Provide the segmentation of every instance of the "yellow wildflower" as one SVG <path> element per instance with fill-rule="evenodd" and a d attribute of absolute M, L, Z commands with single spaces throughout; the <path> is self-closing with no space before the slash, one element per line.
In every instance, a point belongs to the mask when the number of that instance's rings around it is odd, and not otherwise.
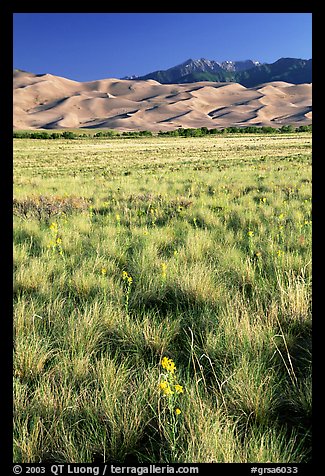
<path fill-rule="evenodd" d="M 101 270 L 101 274 L 104 275 L 108 274 L 107 273 L 107 269 L 103 267 Z"/>
<path fill-rule="evenodd" d="M 183 386 L 182 386 L 178 384 L 176 384 L 175 387 L 176 392 L 179 393 L 183 393 Z"/>
<path fill-rule="evenodd" d="M 167 370 L 169 372 L 173 374 L 175 372 L 176 368 L 175 364 L 172 359 L 168 359 L 167 357 L 164 357 L 161 364 L 163 368 Z"/>
<path fill-rule="evenodd" d="M 249 237 L 253 237 L 254 236 L 254 232 L 250 230 L 249 232 L 248 230 L 248 235 Z"/>
<path fill-rule="evenodd" d="M 169 396 L 169 395 L 173 395 L 174 392 L 169 388 L 171 387 L 169 387 L 164 391 L 164 395 Z"/>
<path fill-rule="evenodd" d="M 181 414 L 181 410 L 178 408 L 176 408 L 175 411 L 176 415 L 177 415 Z"/>
<path fill-rule="evenodd" d="M 159 386 L 161 390 L 166 390 L 164 389 L 168 388 L 169 384 L 167 383 L 169 382 L 164 381 L 160 382 Z"/>
<path fill-rule="evenodd" d="M 173 394 L 173 392 L 170 387 L 168 382 L 164 381 L 162 381 L 159 385 L 160 389 L 163 391 L 164 395 L 168 396 Z"/>
<path fill-rule="evenodd" d="M 162 273 L 162 278 L 165 279 L 166 279 L 167 274 L 166 269 L 167 271 L 167 265 L 164 261 L 161 265 Z"/>
<path fill-rule="evenodd" d="M 127 281 L 129 285 L 132 284 L 133 280 L 132 276 L 131 276 L 125 271 L 123 271 L 122 274 L 122 279 L 125 281 Z"/>

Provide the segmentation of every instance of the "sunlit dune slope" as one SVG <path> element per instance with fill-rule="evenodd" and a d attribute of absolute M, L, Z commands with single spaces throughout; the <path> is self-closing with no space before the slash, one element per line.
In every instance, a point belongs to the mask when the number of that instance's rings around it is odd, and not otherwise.
<path fill-rule="evenodd" d="M 181 84 L 161 84 L 155 80 L 137 81 L 111 78 L 87 82 L 79 82 L 49 74 L 39 75 L 16 71 L 14 78 L 13 113 L 15 129 L 109 128 L 123 131 L 136 130 L 164 131 L 178 128 L 199 127 L 218 128 L 253 125 L 279 127 L 286 124 L 299 125 L 312 123 L 312 84 L 295 85 L 279 81 L 263 84 L 253 88 L 248 88 L 236 83 L 201 82 Z"/>

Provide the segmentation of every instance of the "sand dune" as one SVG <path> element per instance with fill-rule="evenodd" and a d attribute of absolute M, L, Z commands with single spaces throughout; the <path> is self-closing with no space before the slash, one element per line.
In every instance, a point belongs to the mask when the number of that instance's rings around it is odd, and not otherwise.
<path fill-rule="evenodd" d="M 155 80 L 139 81 L 112 78 L 82 83 L 49 74 L 39 75 L 17 71 L 14 75 L 14 96 L 13 107 L 14 129 L 110 128 L 123 131 L 136 130 L 166 131 L 181 127 L 196 127 L 221 128 L 230 126 L 259 125 L 270 125 L 274 127 L 286 124 L 300 125 L 312 123 L 312 84 L 295 85 L 281 81 L 262 84 L 254 88 L 248 88 L 236 83 L 225 83 L 203 82 L 180 84 L 161 84 Z"/>

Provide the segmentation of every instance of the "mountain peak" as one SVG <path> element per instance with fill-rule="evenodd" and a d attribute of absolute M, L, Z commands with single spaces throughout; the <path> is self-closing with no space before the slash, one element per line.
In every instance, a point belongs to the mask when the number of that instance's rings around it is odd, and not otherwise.
<path fill-rule="evenodd" d="M 179 65 L 184 65 L 192 63 L 194 60 L 191 58 L 188 59 Z"/>
<path fill-rule="evenodd" d="M 248 60 L 225 60 L 220 62 L 201 57 L 200 59 L 194 59 L 190 58 L 178 65 L 164 70 L 160 70 L 135 78 L 141 80 L 153 79 L 163 84 L 181 83 L 185 83 L 201 81 L 226 82 L 237 82 L 246 87 L 251 87 L 265 82 L 276 81 L 284 81 L 291 82 L 295 84 L 308 83 L 312 83 L 311 66 L 311 60 L 307 60 L 294 58 L 282 58 L 270 64 L 262 63 L 258 60 L 246 59 Z"/>

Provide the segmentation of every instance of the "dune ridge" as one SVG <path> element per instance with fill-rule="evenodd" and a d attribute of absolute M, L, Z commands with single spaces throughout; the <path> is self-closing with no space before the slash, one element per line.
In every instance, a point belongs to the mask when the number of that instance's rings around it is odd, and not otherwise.
<path fill-rule="evenodd" d="M 222 128 L 232 126 L 244 126 L 251 125 L 280 127 L 287 124 L 297 126 L 312 123 L 312 84 L 294 84 L 278 81 L 262 84 L 256 87 L 247 88 L 237 83 L 218 83 L 206 81 L 182 84 L 162 84 L 154 80 L 123 80 L 112 78 L 86 82 L 79 82 L 49 74 L 39 75 L 23 72 L 15 72 L 13 82 L 13 107 L 14 129 L 22 130 L 37 129 L 106 128 L 127 131 L 137 130 L 166 131 L 182 127 L 193 127 Z"/>

